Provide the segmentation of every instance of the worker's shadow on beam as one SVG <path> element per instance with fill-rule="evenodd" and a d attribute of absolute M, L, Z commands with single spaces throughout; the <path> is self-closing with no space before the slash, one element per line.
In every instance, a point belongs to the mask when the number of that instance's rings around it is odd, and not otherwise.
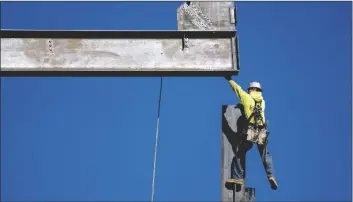
<path fill-rule="evenodd" d="M 242 135 L 242 130 L 245 129 L 246 123 L 246 119 L 244 115 L 244 110 L 243 105 L 239 104 L 234 106 L 233 113 L 236 109 L 238 112 L 238 116 L 235 116 L 235 114 L 232 114 L 232 119 L 237 118 L 236 120 L 232 120 L 228 121 L 226 116 L 227 112 L 227 108 L 231 106 L 222 106 L 222 130 L 231 146 L 233 151 L 234 157 L 233 156 L 230 172 L 232 171 L 236 163 L 235 161 L 241 161 L 240 165 L 242 166 L 239 169 L 243 170 L 243 177 L 245 180 L 245 159 L 246 151 L 249 150 L 249 146 L 245 140 L 243 133 Z M 236 185 L 235 187 L 233 183 L 227 183 L 226 181 L 225 186 L 228 190 L 234 190 L 237 192 L 241 191 L 241 185 Z M 230 122 L 231 123 L 233 127 L 230 126 Z M 230 115 L 228 111 L 228 116 Z M 230 174 L 231 177 L 231 173 L 228 174 Z"/>

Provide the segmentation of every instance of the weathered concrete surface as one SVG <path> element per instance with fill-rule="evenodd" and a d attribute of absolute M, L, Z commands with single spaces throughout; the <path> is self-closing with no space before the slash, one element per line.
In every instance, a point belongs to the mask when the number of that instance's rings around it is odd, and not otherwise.
<path fill-rule="evenodd" d="M 186 2 L 179 7 L 178 12 L 178 30 L 213 30 L 217 31 L 224 30 L 235 31 L 235 22 L 233 22 L 235 19 L 235 9 L 234 2 L 207 2 L 189 1 L 191 2 Z"/>
<path fill-rule="evenodd" d="M 245 188 L 245 184 L 242 186 L 230 186 L 225 183 L 225 180 L 231 178 L 231 166 L 234 155 L 234 150 L 238 149 L 236 145 L 239 144 L 239 135 L 238 133 L 243 125 L 245 120 L 239 107 L 234 105 L 223 105 L 222 108 L 222 186 L 222 201 L 225 202 L 255 201 L 255 188 Z M 243 159 L 245 162 L 245 154 Z M 243 176 L 246 176 L 245 172 Z"/>
<path fill-rule="evenodd" d="M 107 70 L 134 71 L 146 71 L 150 70 L 157 71 L 163 70 L 164 71 L 170 70 L 185 71 L 195 70 L 202 71 L 233 71 L 231 48 L 231 39 L 189 39 L 189 50 L 183 52 L 181 39 L 33 39 L 15 39 L 1 39 L 1 69 L 18 68 L 28 69 L 37 68 L 57 68 L 80 69 Z"/>
<path fill-rule="evenodd" d="M 1 38 L 1 71 L 60 71 L 64 70 L 69 71 L 116 71 L 139 72 L 143 71 L 158 72 L 198 72 L 223 73 L 236 75 L 239 70 L 238 44 L 235 32 L 235 15 L 234 2 L 187 2 L 177 9 L 179 31 L 185 30 L 189 32 L 211 30 L 216 32 L 223 31 L 230 31 L 234 33 L 234 36 L 226 38 L 186 38 L 173 39 L 167 38 L 131 39 L 121 39 L 117 38 L 111 39 L 93 39 L 81 38 L 77 39 L 67 38 L 44 37 L 26 38 Z"/>

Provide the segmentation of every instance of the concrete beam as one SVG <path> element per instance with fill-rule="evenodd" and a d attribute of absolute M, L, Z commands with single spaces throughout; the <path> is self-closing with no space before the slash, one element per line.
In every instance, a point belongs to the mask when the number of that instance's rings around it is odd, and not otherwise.
<path fill-rule="evenodd" d="M 68 71 L 72 73 L 83 72 L 104 72 L 111 75 L 127 75 L 136 76 L 140 75 L 159 76 L 175 75 L 186 76 L 208 76 L 237 75 L 239 67 L 237 38 L 235 28 L 235 12 L 233 2 L 186 2 L 178 8 L 178 31 L 89 31 L 85 30 L 77 31 L 68 31 L 58 30 L 52 31 L 40 30 L 1 30 L 1 71 L 16 75 L 20 72 L 24 74 L 31 72 L 59 72 Z"/>
<path fill-rule="evenodd" d="M 243 186 L 233 185 L 229 185 L 224 181 L 231 177 L 232 162 L 234 157 L 235 152 L 239 151 L 237 146 L 240 140 L 239 137 L 239 132 L 244 125 L 245 118 L 242 112 L 240 107 L 232 105 L 223 105 L 222 108 L 222 171 L 222 182 L 221 186 L 222 190 L 221 202 L 232 202 L 251 201 L 255 201 L 255 188 L 246 188 L 245 182 Z M 245 171 L 245 153 L 242 157 L 244 164 L 243 170 Z M 246 176 L 246 172 L 244 174 L 244 179 Z"/>

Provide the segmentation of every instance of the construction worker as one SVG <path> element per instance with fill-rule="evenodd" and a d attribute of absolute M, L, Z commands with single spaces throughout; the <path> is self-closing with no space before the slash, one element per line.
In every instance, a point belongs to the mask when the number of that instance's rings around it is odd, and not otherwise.
<path fill-rule="evenodd" d="M 226 76 L 226 78 L 235 92 L 240 101 L 240 103 L 243 107 L 243 112 L 247 121 L 246 127 L 242 130 L 244 135 L 244 139 L 239 146 L 241 151 L 244 144 L 245 145 L 251 145 L 248 149 L 250 149 L 254 143 L 257 144 L 258 149 L 261 156 L 262 160 L 268 179 L 273 190 L 277 190 L 278 185 L 274 176 L 273 169 L 272 157 L 267 147 L 268 135 L 269 134 L 266 127 L 265 116 L 265 101 L 262 96 L 262 92 L 263 90 L 260 83 L 256 82 L 251 82 L 248 88 L 248 92 L 246 92 L 237 84 L 232 80 L 230 76 Z M 235 160 L 232 164 L 233 169 L 232 170 L 231 178 L 226 181 L 229 183 L 243 184 L 244 182 L 243 175 L 244 171 L 239 168 L 245 168 L 244 161 L 239 160 Z M 244 149 L 246 154 L 247 149 Z M 245 153 L 244 156 L 245 159 Z"/>

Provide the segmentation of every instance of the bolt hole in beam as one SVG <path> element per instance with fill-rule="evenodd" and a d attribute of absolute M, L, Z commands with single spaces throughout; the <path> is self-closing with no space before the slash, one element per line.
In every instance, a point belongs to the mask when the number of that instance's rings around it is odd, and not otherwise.
<path fill-rule="evenodd" d="M 82 76 L 192 76 L 214 76 L 237 75 L 239 70 L 238 51 L 234 46 L 237 37 L 235 26 L 230 19 L 232 15 L 230 11 L 234 7 L 233 2 L 186 2 L 177 9 L 178 31 L 129 31 L 107 30 L 78 30 L 74 31 L 56 30 L 1 30 L 1 69 L 2 75 L 24 75 Z"/>

